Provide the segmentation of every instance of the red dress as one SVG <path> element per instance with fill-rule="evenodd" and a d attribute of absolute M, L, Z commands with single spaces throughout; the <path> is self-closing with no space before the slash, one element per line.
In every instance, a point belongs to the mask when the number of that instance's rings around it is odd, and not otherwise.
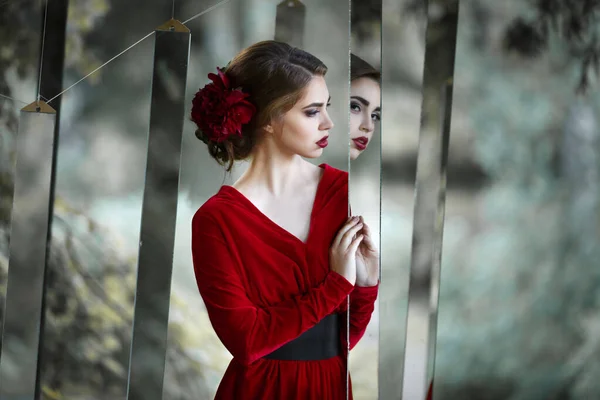
<path fill-rule="evenodd" d="M 378 287 L 354 287 L 344 277 L 330 270 L 328 252 L 335 235 L 347 219 L 348 201 L 348 173 L 323 164 L 324 171 L 315 196 L 307 241 L 303 242 L 268 218 L 234 187 L 224 186 L 197 211 L 192 220 L 192 250 L 196 280 L 214 330 L 233 357 L 218 388 L 215 400 L 346 400 L 346 355 L 316 361 L 284 361 L 261 358 L 297 337 L 333 312 L 343 313 L 343 327 L 340 333 L 345 349 L 347 297 L 350 293 L 350 348 L 354 346 L 363 335 L 374 308 Z"/>

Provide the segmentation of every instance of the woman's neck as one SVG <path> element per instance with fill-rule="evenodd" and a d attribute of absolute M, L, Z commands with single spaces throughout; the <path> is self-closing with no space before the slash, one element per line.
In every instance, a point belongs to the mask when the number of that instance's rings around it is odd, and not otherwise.
<path fill-rule="evenodd" d="M 283 153 L 273 141 L 265 141 L 257 144 L 248 168 L 233 186 L 239 189 L 267 191 L 276 197 L 295 189 L 298 185 L 299 180 L 305 180 L 310 173 L 312 165 L 296 154 Z"/>

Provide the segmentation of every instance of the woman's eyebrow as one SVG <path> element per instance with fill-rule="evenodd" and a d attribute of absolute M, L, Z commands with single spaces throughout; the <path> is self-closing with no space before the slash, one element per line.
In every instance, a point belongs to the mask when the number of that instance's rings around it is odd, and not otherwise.
<path fill-rule="evenodd" d="M 359 96 L 351 96 L 351 99 L 355 99 L 362 103 L 365 106 L 369 106 L 370 102 L 364 98 Z"/>
<path fill-rule="evenodd" d="M 321 102 L 314 102 L 302 108 L 303 109 L 305 109 L 313 107 L 321 107 L 325 104 Z M 331 95 L 328 99 L 327 103 L 329 103 L 331 100 Z"/>

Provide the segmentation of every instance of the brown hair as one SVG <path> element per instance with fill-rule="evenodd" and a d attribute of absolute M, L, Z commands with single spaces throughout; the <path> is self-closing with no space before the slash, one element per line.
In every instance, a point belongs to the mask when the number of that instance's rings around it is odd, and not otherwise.
<path fill-rule="evenodd" d="M 241 137 L 235 135 L 220 143 L 209 140 L 198 128 L 195 135 L 207 145 L 209 153 L 218 163 L 226 167 L 228 173 L 232 169 L 234 161 L 247 159 L 250 155 L 256 142 L 256 138 L 261 128 L 290 110 L 300 99 L 304 90 L 314 76 L 324 76 L 327 71 L 326 65 L 316 57 L 309 53 L 285 43 L 271 40 L 256 43 L 243 50 L 234 57 L 224 70 L 230 81 L 233 88 L 241 88 L 244 92 L 249 94 L 248 100 L 256 107 L 256 113 L 249 124 L 243 126 Z"/>
<path fill-rule="evenodd" d="M 379 85 L 380 83 L 381 73 L 376 69 L 364 60 L 357 56 L 351 53 L 351 57 L 350 64 L 351 62 L 350 71 L 351 82 L 352 81 L 362 78 L 369 78 L 375 80 Z"/>

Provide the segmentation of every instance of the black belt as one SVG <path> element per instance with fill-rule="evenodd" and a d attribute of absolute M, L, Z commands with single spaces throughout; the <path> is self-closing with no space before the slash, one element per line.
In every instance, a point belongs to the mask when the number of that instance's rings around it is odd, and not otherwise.
<path fill-rule="evenodd" d="M 322 360 L 328 359 L 342 354 L 340 336 L 340 319 L 339 314 L 334 313 L 327 316 L 314 326 L 295 339 L 287 343 L 278 349 L 263 357 L 264 359 L 281 360 L 294 360 L 299 361 Z"/>

